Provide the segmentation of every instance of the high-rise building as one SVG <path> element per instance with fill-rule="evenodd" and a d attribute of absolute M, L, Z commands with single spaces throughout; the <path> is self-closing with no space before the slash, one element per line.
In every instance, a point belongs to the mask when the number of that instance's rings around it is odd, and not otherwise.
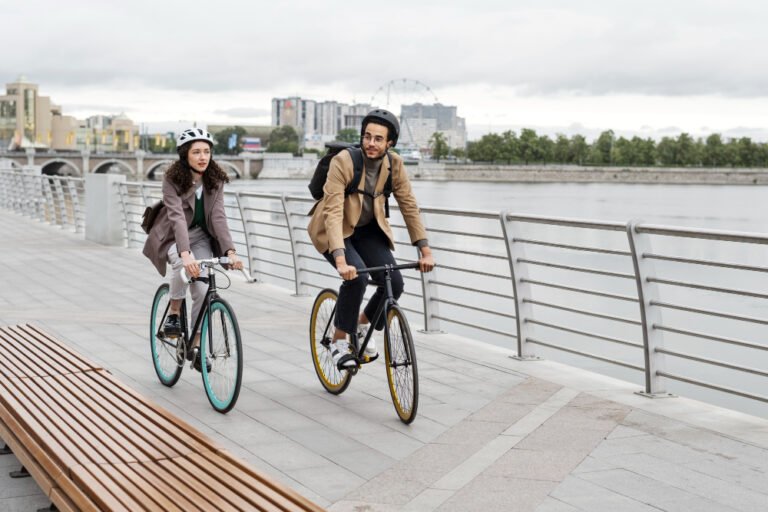
<path fill-rule="evenodd" d="M 435 132 L 442 132 L 450 148 L 465 148 L 467 140 L 465 119 L 457 116 L 457 106 L 447 106 L 437 103 L 430 105 L 416 103 L 409 105 L 402 105 L 400 118 L 401 124 L 401 140 L 403 146 L 412 146 L 422 149 L 428 148 L 430 139 Z"/>

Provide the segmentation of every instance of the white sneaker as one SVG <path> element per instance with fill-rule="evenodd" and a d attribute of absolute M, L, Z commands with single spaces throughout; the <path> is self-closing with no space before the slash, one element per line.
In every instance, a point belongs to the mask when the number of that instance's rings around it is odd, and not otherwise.
<path fill-rule="evenodd" d="M 368 342 L 364 352 L 364 355 L 371 359 L 373 359 L 378 356 L 378 352 L 376 348 L 375 337 L 372 335 Z M 363 343 L 364 339 L 368 332 L 371 326 L 370 324 L 366 324 L 362 325 L 359 325 L 357 335 L 358 339 L 358 343 Z"/>
<path fill-rule="evenodd" d="M 339 369 L 343 369 L 349 367 L 356 366 L 355 358 L 350 351 L 350 346 L 346 339 L 342 339 L 331 343 L 329 347 L 330 348 L 332 357 L 334 362 Z"/>

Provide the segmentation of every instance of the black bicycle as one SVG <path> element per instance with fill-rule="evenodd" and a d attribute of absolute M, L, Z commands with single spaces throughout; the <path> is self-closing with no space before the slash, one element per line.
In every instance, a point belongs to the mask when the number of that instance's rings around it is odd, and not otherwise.
<path fill-rule="evenodd" d="M 411 423 L 416 417 L 419 393 L 416 353 L 410 328 L 404 313 L 393 296 L 391 282 L 391 272 L 396 269 L 419 269 L 419 263 L 411 263 L 358 269 L 359 273 L 384 271 L 386 297 L 381 302 L 371 320 L 371 326 L 376 325 L 384 314 L 386 319 L 384 330 L 384 354 L 389 388 L 393 403 L 400 420 L 407 424 Z M 338 395 L 345 391 L 362 365 L 372 362 L 363 354 L 374 330 L 370 328 L 362 341 L 353 332 L 350 337 L 356 365 L 340 371 L 332 358 L 330 346 L 334 329 L 334 321 L 338 294 L 336 290 L 327 288 L 320 291 L 314 302 L 309 325 L 312 358 L 316 372 L 321 383 L 328 392 Z M 373 281 L 369 280 L 368 285 L 376 285 Z"/>
<path fill-rule="evenodd" d="M 200 277 L 193 279 L 208 284 L 205 301 L 191 331 L 188 330 L 186 299 L 182 301 L 180 312 L 181 336 L 166 336 L 163 328 L 170 304 L 170 290 L 168 282 L 161 285 L 155 293 L 152 305 L 150 321 L 150 343 L 154 369 L 161 383 L 170 387 L 175 385 L 180 378 L 187 355 L 191 353 L 194 332 L 201 331 L 200 345 L 197 352 L 204 388 L 210 403 L 217 412 L 226 413 L 233 408 L 238 398 L 242 381 L 243 361 L 241 336 L 234 310 L 218 293 L 216 285 L 216 272 L 223 272 L 214 267 L 228 264 L 228 257 L 197 260 L 201 270 Z"/>

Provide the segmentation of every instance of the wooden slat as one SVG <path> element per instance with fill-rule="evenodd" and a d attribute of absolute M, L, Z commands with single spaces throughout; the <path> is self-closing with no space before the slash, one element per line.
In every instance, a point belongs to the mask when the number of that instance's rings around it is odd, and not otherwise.
<path fill-rule="evenodd" d="M 72 420 L 72 412 L 62 402 L 60 397 L 48 395 L 44 390 L 40 381 L 51 378 L 27 378 L 7 380 L 8 385 L 16 388 L 17 392 L 24 396 L 29 403 L 28 409 L 31 414 L 40 413 L 44 415 L 45 419 L 40 418 L 41 422 L 45 422 L 43 427 L 57 439 L 59 446 L 65 447 L 69 442 L 73 445 L 70 449 L 79 451 L 78 461 L 85 462 L 103 463 L 108 462 L 119 462 L 119 459 L 106 450 L 101 449 L 102 445 L 99 438 L 87 430 L 78 426 L 77 421 Z M 51 449 L 58 450 L 58 446 L 52 446 Z"/>
<path fill-rule="evenodd" d="M 255 505 L 269 509 L 291 511 L 301 510 L 322 512 L 323 509 L 294 491 L 262 475 L 246 465 L 224 450 L 221 450 L 217 453 L 203 453 L 190 456 L 190 460 L 202 467 L 210 468 L 211 472 L 217 475 L 231 486 L 232 492 L 236 492 Z"/>
<path fill-rule="evenodd" d="M 0 328 L 0 348 L 3 352 L 0 357 L 14 362 L 5 361 L 3 366 L 13 369 L 18 373 L 14 376 L 42 376 L 80 372 L 99 368 L 98 366 L 76 355 L 64 345 L 41 333 L 20 328 Z"/>
<path fill-rule="evenodd" d="M 49 495 L 50 500 L 57 508 L 61 512 L 80 512 L 81 509 L 74 504 L 71 499 L 64 494 L 59 488 L 54 488 Z"/>
<path fill-rule="evenodd" d="M 180 479 L 186 483 L 187 488 L 199 495 L 199 498 L 203 503 L 207 503 L 210 509 L 225 512 L 232 512 L 244 510 L 245 503 L 240 499 L 235 499 L 239 507 L 232 502 L 233 497 L 229 496 L 225 498 L 218 493 L 215 485 L 211 485 L 211 480 L 206 473 L 199 468 L 190 463 L 186 458 L 175 458 L 156 462 L 158 465 L 175 474 L 179 475 Z"/>
<path fill-rule="evenodd" d="M 123 418 L 128 418 L 125 424 L 135 435 L 144 437 L 149 443 L 153 443 L 161 455 L 154 458 L 168 458 L 185 454 L 205 448 L 199 436 L 192 435 L 183 428 L 187 424 L 169 413 L 165 413 L 157 406 L 152 407 L 144 398 L 134 393 L 128 393 L 123 385 L 112 376 L 105 371 L 100 371 L 71 376 L 72 380 L 91 397 L 103 403 L 109 403 L 113 410 L 116 419 Z"/>
<path fill-rule="evenodd" d="M 73 365 L 80 368 L 84 371 L 96 369 L 103 369 L 103 367 L 88 359 L 68 345 L 55 338 L 51 335 L 35 326 L 28 324 L 22 326 L 16 326 L 20 329 L 39 339 L 46 339 L 51 345 L 56 347 L 60 352 L 54 354 L 60 355 L 65 358 Z"/>
<path fill-rule="evenodd" d="M 43 492 L 44 494 L 49 495 L 54 487 L 54 479 L 50 476 L 43 463 L 39 463 L 36 459 L 30 452 L 34 451 L 39 452 L 34 446 L 28 449 L 22 442 L 10 429 L 6 427 L 3 421 L 0 421 L 0 437 L 13 452 L 14 456 L 18 459 L 21 465 L 26 468 Z M 51 471 L 57 475 L 61 472 L 54 466 L 49 466 L 55 468 Z M 24 432 L 20 434 L 24 437 Z"/>
<path fill-rule="evenodd" d="M 3 414 L 3 422 L 7 425 L 21 438 L 22 433 L 29 435 L 29 445 L 25 441 L 25 446 L 40 446 L 45 452 L 49 454 L 56 467 L 64 468 L 75 464 L 77 460 L 82 460 L 83 455 L 71 439 L 66 437 L 58 428 L 54 428 L 52 423 L 56 420 L 45 415 L 46 404 L 32 402 L 12 385 L 13 379 L 0 380 L 0 410 L 8 412 Z"/>
<path fill-rule="evenodd" d="M 205 510 L 205 506 L 198 500 L 191 500 L 190 495 L 186 492 L 186 484 L 177 478 L 175 474 L 169 472 L 164 468 L 154 462 L 150 463 L 134 463 L 130 464 L 134 471 L 146 481 L 152 484 L 181 510 L 185 512 L 196 512 Z"/>
<path fill-rule="evenodd" d="M 141 509 L 127 493 L 121 489 L 104 484 L 109 480 L 107 475 L 102 469 L 100 465 L 94 464 L 90 464 L 83 466 L 76 466 L 70 469 L 73 482 L 81 489 L 88 499 L 92 501 L 98 508 L 95 510 L 108 510 L 114 512 L 136 512 Z M 75 504 L 82 506 L 79 502 Z"/>

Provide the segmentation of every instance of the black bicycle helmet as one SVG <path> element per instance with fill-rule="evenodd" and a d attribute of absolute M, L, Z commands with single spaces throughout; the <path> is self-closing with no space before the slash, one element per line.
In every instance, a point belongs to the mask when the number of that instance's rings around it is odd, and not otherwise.
<path fill-rule="evenodd" d="M 389 111 L 382 109 L 375 109 L 371 111 L 363 118 L 361 128 L 361 138 L 363 137 L 365 128 L 368 123 L 372 121 L 378 124 L 382 124 L 388 127 L 389 131 L 389 139 L 393 141 L 392 148 L 396 145 L 399 137 L 400 127 L 397 117 Z"/>

